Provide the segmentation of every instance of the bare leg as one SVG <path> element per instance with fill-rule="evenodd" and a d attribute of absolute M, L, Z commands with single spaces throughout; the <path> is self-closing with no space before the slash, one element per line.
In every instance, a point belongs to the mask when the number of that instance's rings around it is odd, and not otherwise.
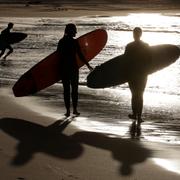
<path fill-rule="evenodd" d="M 3 49 L 0 54 L 0 59 L 1 57 L 2 55 L 3 57 L 3 53 L 4 54 L 6 49 Z"/>
<path fill-rule="evenodd" d="M 3 59 L 6 60 L 6 57 L 10 55 L 13 51 L 13 48 L 9 45 L 7 48 L 9 49 L 8 53 L 5 55 Z"/>
<path fill-rule="evenodd" d="M 72 78 L 71 84 L 72 88 L 72 98 L 73 110 L 73 114 L 78 116 L 79 115 L 81 114 L 77 111 L 78 101 L 78 88 L 79 74 L 77 71 Z"/>
<path fill-rule="evenodd" d="M 129 82 L 129 86 L 131 91 L 132 96 L 131 103 L 133 114 L 128 116 L 132 119 L 137 119 L 139 125 L 142 121 L 143 122 L 142 118 L 141 118 L 143 106 L 143 96 L 144 90 L 146 86 L 147 78 L 147 76 L 143 76 L 142 74 L 142 77 L 135 79 L 133 79 L 133 80 Z"/>
<path fill-rule="evenodd" d="M 64 101 L 66 109 L 65 117 L 66 115 L 67 117 L 70 116 L 70 80 L 68 79 L 64 79 L 62 80 L 64 91 Z"/>

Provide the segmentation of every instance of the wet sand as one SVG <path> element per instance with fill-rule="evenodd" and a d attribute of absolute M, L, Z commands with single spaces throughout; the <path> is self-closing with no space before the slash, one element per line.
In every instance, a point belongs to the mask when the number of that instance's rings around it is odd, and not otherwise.
<path fill-rule="evenodd" d="M 180 156 L 179 154 L 180 146 L 175 144 L 156 142 L 152 142 L 137 138 L 131 138 L 131 135 L 121 136 L 113 135 L 80 128 L 83 124 L 90 123 L 94 121 L 100 121 L 101 116 L 91 117 L 91 111 L 80 109 L 82 116 L 71 119 L 72 123 L 66 123 L 62 124 L 64 109 L 63 104 L 58 107 L 58 111 L 51 105 L 44 104 L 40 97 L 33 96 L 20 98 L 15 98 L 12 93 L 11 88 L 0 88 L 0 97 L 1 101 L 0 110 L 0 136 L 1 134 L 0 150 L 1 170 L 0 179 L 63 179 L 67 180 L 76 179 L 88 180 L 129 179 L 151 179 L 166 180 L 173 179 L 175 180 L 180 178 Z M 119 125 L 120 129 L 127 128 L 124 119 L 118 119 L 123 122 Z"/>

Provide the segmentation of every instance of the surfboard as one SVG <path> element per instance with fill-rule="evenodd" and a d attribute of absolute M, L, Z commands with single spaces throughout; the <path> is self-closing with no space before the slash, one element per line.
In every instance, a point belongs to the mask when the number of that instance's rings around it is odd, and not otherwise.
<path fill-rule="evenodd" d="M 11 32 L 8 37 L 3 37 L 5 36 L 1 34 L 0 37 L 0 48 L 1 50 L 7 46 L 9 44 L 14 44 L 19 42 L 23 40 L 27 37 L 27 34 L 26 33 L 16 32 Z"/>
<path fill-rule="evenodd" d="M 122 84 L 127 82 L 128 81 L 128 77 L 131 72 L 132 66 L 127 58 L 124 54 L 121 55 L 116 57 L 96 67 L 87 77 L 87 86 L 91 88 L 105 88 L 114 86 Z M 169 44 L 163 44 L 159 45 L 151 46 L 150 47 L 151 60 L 144 66 L 144 65 L 140 66 L 137 73 L 142 72 L 143 67 L 147 68 L 143 71 L 148 75 L 151 74 L 164 68 L 175 62 L 179 57 L 180 55 L 180 50 L 177 46 Z"/>
<path fill-rule="evenodd" d="M 52 85 L 62 79 L 61 78 L 59 71 L 60 67 L 59 66 L 60 56 L 56 51 L 51 54 L 32 67 L 32 68 L 22 75 L 13 87 L 13 91 L 15 96 L 18 97 L 25 96 L 36 93 L 37 92 Z M 82 52 L 86 60 L 89 61 L 93 59 L 103 48 L 105 45 L 107 41 L 107 33 L 105 30 L 101 29 L 97 29 L 93 31 L 81 36 L 77 39 L 79 43 Z M 77 55 L 77 63 L 79 68 L 83 66 L 84 65 L 81 61 Z"/>

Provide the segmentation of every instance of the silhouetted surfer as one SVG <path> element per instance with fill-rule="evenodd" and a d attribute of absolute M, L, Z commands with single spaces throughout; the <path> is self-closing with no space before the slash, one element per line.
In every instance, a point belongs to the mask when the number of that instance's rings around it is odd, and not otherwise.
<path fill-rule="evenodd" d="M 145 62 L 150 61 L 151 55 L 150 57 L 149 45 L 146 43 L 140 40 L 142 33 L 142 32 L 141 28 L 137 27 L 133 30 L 133 33 L 134 41 L 128 44 L 126 47 L 125 51 L 125 55 L 126 55 L 130 65 L 129 66 L 130 71 L 128 73 L 128 82 L 129 86 L 132 96 L 131 102 L 132 110 L 133 114 L 129 114 L 129 118 L 133 119 L 137 119 L 139 125 L 143 121 L 141 117 L 143 106 L 143 95 L 146 85 L 147 81 L 147 77 L 146 68 L 148 63 Z"/>
<path fill-rule="evenodd" d="M 76 60 L 76 54 L 78 54 L 78 55 L 82 61 L 86 64 L 89 69 L 92 70 L 92 68 L 85 59 L 82 53 L 81 52 L 78 42 L 74 37 L 76 36 L 77 30 L 76 26 L 71 23 L 66 25 L 65 30 L 64 36 L 61 40 L 60 38 L 58 45 L 57 50 L 60 54 L 61 58 L 60 63 L 60 72 L 61 74 L 64 91 L 64 99 L 66 110 L 67 110 L 65 116 L 70 116 L 70 94 L 72 95 L 73 113 L 73 114 L 77 115 L 81 114 L 77 111 L 78 99 L 78 91 L 79 73 L 79 69 Z"/>
<path fill-rule="evenodd" d="M 10 45 L 8 41 L 11 29 L 13 28 L 14 24 L 10 22 L 9 24 L 8 22 L 8 27 L 4 29 L 1 33 L 0 37 L 1 39 L 5 44 L 2 49 L 1 53 L 0 54 L 0 59 L 1 57 L 5 52 L 6 49 L 10 49 L 9 50 L 5 56 L 4 55 L 3 59 L 6 60 L 6 57 L 13 52 L 13 49 Z"/>

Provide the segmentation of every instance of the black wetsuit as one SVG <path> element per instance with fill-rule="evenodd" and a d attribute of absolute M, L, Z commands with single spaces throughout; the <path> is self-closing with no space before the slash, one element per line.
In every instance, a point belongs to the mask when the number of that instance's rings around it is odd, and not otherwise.
<path fill-rule="evenodd" d="M 72 38 L 71 36 L 66 35 L 59 41 L 58 45 L 57 50 L 60 54 L 60 65 L 59 67 L 63 85 L 64 89 L 64 100 L 66 108 L 66 109 L 70 109 L 70 95 L 72 95 L 72 99 L 73 107 L 75 110 L 77 108 L 78 98 L 78 91 L 79 73 L 79 69 L 76 60 L 76 56 L 77 54 L 83 59 L 77 40 Z M 71 89 L 72 87 L 72 91 L 71 93 Z"/>
<path fill-rule="evenodd" d="M 133 113 L 136 117 L 137 116 L 141 117 L 143 105 L 143 95 L 146 85 L 147 81 L 147 77 L 148 75 L 146 69 L 151 58 L 149 46 L 148 44 L 143 42 L 144 41 L 138 40 L 140 41 L 134 41 L 130 43 L 126 46 L 125 53 L 129 62 L 130 66 L 129 65 L 128 80 L 129 88 L 130 88 L 132 95 L 132 99 L 131 101 Z"/>
<path fill-rule="evenodd" d="M 10 30 L 8 27 L 2 31 L 0 36 L 1 40 L 2 41 L 6 44 L 5 45 L 2 50 L 0 54 L 0 57 L 3 55 L 6 49 L 9 49 L 9 51 L 6 56 L 6 57 L 13 52 L 13 48 L 10 46 L 9 41 Z"/>

